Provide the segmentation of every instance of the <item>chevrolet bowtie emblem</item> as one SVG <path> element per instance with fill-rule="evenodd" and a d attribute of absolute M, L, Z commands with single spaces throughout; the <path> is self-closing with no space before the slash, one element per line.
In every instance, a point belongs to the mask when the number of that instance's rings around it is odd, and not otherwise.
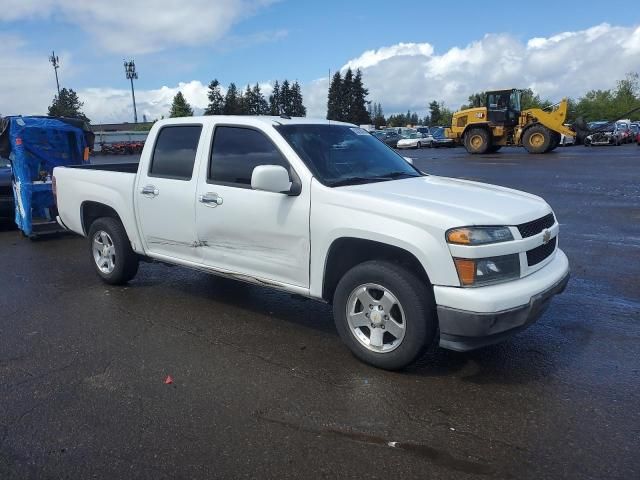
<path fill-rule="evenodd" d="M 545 230 L 543 236 L 543 244 L 547 244 L 550 240 L 551 238 L 551 234 L 549 230 Z"/>

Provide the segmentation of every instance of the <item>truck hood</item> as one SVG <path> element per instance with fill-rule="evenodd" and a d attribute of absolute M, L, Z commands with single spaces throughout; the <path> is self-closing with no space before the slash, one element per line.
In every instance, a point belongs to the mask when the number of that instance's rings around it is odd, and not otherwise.
<path fill-rule="evenodd" d="M 527 193 L 503 187 L 466 180 L 428 175 L 428 176 L 350 186 L 341 188 L 361 198 L 352 204 L 370 205 L 381 213 L 400 218 L 412 218 L 417 220 L 421 217 L 430 222 L 439 220 L 440 226 L 447 228 L 472 225 L 518 225 L 541 217 L 552 211 L 549 205 L 540 197 Z M 423 215 L 428 213 L 429 221 Z M 386 205 L 379 205 L 380 201 Z"/>

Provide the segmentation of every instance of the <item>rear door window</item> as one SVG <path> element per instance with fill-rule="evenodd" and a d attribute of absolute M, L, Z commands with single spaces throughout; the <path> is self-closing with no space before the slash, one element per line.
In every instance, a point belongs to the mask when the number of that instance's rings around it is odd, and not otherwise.
<path fill-rule="evenodd" d="M 189 181 L 192 177 L 194 164 L 200 137 L 202 129 L 202 125 L 181 125 L 164 127 L 160 130 L 156 142 L 149 171 L 149 176 L 175 179 Z"/>
<path fill-rule="evenodd" d="M 208 179 L 211 183 L 217 183 L 244 188 L 250 188 L 252 172 L 256 166 L 265 165 L 281 165 L 289 171 L 289 165 L 278 149 L 262 132 L 249 128 L 225 126 L 220 126 L 215 129 Z"/>

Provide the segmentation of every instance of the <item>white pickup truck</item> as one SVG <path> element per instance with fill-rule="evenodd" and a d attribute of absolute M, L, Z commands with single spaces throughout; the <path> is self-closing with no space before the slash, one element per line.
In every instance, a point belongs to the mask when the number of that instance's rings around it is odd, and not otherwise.
<path fill-rule="evenodd" d="M 149 135 L 139 163 L 55 168 L 54 177 L 60 225 L 88 238 L 88 249 L 97 273 L 106 283 L 121 284 L 134 278 L 141 258 L 171 263 L 266 286 L 332 303 L 335 322 L 340 336 L 357 357 L 380 368 L 397 369 L 412 363 L 431 345 L 463 351 L 494 343 L 529 326 L 545 310 L 552 296 L 563 291 L 569 278 L 568 258 L 558 247 L 558 223 L 549 205 L 537 196 L 501 187 L 425 174 L 370 134 L 354 125 L 320 120 L 279 117 L 208 116 L 157 121 Z"/>

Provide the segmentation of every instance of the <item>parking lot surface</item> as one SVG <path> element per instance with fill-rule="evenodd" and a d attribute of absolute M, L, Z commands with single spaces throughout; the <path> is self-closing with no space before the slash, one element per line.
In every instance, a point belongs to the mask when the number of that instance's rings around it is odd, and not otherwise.
<path fill-rule="evenodd" d="M 640 147 L 628 145 L 608 148 L 568 147 L 546 155 L 530 155 L 510 147 L 492 155 L 468 156 L 462 148 L 406 151 L 419 167 L 432 174 L 467 178 L 512 187 L 541 195 L 552 205 L 561 224 L 560 245 L 570 259 L 573 275 L 565 293 L 555 298 L 546 314 L 529 329 L 506 342 L 469 353 L 435 350 L 407 371 L 392 373 L 374 369 L 357 361 L 340 342 L 327 305 L 177 267 L 143 263 L 137 277 L 126 288 L 103 285 L 92 271 L 86 240 L 70 235 L 30 242 L 6 224 L 0 233 L 0 478 L 453 478 L 564 478 L 623 479 L 640 478 Z"/>

